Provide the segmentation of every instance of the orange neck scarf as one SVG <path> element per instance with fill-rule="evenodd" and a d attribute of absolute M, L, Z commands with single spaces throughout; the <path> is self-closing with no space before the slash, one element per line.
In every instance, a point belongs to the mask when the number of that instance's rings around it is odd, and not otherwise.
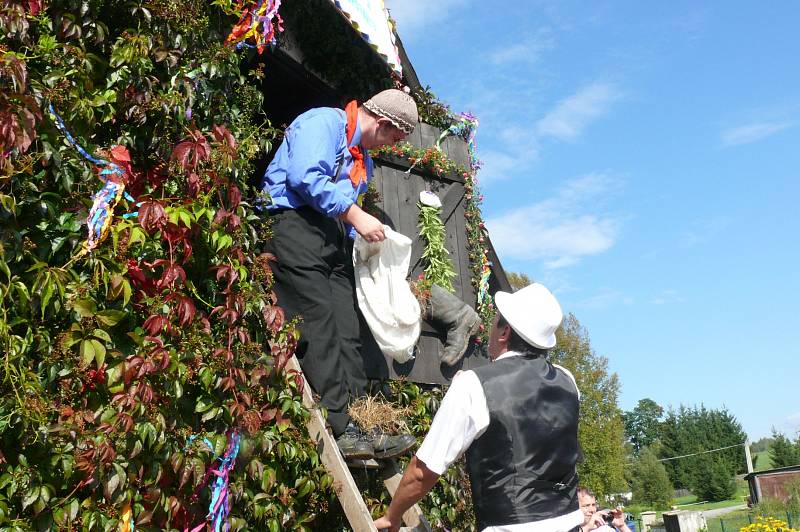
<path fill-rule="evenodd" d="M 367 174 L 364 156 L 359 145 L 349 147 L 358 125 L 358 104 L 354 99 L 346 105 L 345 110 L 347 119 L 346 134 L 348 149 L 353 159 L 353 164 L 349 176 L 351 183 L 355 189 L 362 182 L 367 180 Z"/>

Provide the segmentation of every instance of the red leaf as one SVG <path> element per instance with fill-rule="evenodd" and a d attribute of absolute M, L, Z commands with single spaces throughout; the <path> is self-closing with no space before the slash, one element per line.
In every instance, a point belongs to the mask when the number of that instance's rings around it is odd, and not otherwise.
<path fill-rule="evenodd" d="M 174 263 L 170 263 L 165 269 L 161 277 L 157 283 L 157 287 L 162 290 L 166 288 L 174 288 L 178 285 L 182 285 L 186 279 L 186 273 L 182 267 Z"/>
<path fill-rule="evenodd" d="M 219 225 L 226 219 L 230 216 L 229 211 L 222 206 L 215 214 L 213 221 L 213 225 Z"/>
<path fill-rule="evenodd" d="M 147 318 L 143 324 L 143 328 L 152 336 L 155 336 L 162 333 L 165 329 L 168 323 L 168 319 L 164 316 L 160 315 L 152 315 Z"/>
<path fill-rule="evenodd" d="M 38 14 L 38 13 L 42 8 L 42 0 L 26 0 L 27 7 L 30 14 L 34 16 Z"/>
<path fill-rule="evenodd" d="M 240 205 L 242 195 L 240 190 L 237 186 L 233 185 L 228 189 L 228 201 L 230 210 L 234 210 Z"/>
<path fill-rule="evenodd" d="M 196 313 L 196 307 L 192 299 L 185 296 L 178 296 L 178 303 L 176 307 L 176 312 L 178 316 L 180 325 L 184 327 L 192 323 L 193 320 Z"/>
<path fill-rule="evenodd" d="M 239 215 L 231 214 L 228 219 L 227 229 L 231 232 L 235 232 L 239 228 L 241 224 Z"/>
<path fill-rule="evenodd" d="M 183 170 L 193 169 L 201 162 L 209 158 L 211 149 L 207 139 L 200 131 L 195 129 L 190 132 L 190 138 L 179 143 L 173 151 L 171 159 L 178 161 Z"/>
<path fill-rule="evenodd" d="M 224 144 L 232 148 L 236 148 L 236 143 L 235 139 L 228 129 L 223 125 L 214 125 L 212 128 L 212 133 L 216 141 L 222 144 Z"/>
<path fill-rule="evenodd" d="M 138 218 L 141 226 L 149 233 L 152 233 L 166 225 L 167 218 L 164 208 L 161 203 L 155 200 L 145 201 L 139 208 L 139 214 Z"/>
<path fill-rule="evenodd" d="M 285 315 L 283 309 L 280 307 L 272 305 L 273 306 L 265 306 L 262 310 L 262 314 L 265 324 L 273 333 L 277 333 L 283 326 L 285 319 Z"/>
<path fill-rule="evenodd" d="M 113 162 L 118 163 L 130 163 L 131 161 L 130 155 L 126 147 L 119 145 L 113 145 L 110 151 Z"/>

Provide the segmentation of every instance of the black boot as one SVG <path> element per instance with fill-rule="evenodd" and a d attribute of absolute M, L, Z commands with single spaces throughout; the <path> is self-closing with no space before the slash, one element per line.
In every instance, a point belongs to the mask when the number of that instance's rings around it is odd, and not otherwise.
<path fill-rule="evenodd" d="M 394 435 L 383 432 L 376 428 L 372 433 L 372 443 L 375 459 L 387 459 L 399 456 L 411 450 L 416 445 L 416 440 L 411 434 L 400 434 Z"/>
<path fill-rule="evenodd" d="M 346 460 L 360 459 L 364 460 L 373 459 L 375 455 L 370 437 L 365 434 L 351 421 L 346 427 L 345 430 L 336 440 L 337 445 L 341 453 Z"/>
<path fill-rule="evenodd" d="M 469 338 L 478 331 L 481 321 L 477 313 L 460 299 L 440 286 L 433 284 L 431 288 L 431 295 L 425 318 L 446 331 L 446 340 L 444 350 L 440 356 L 441 362 L 449 366 L 456 364 L 463 356 L 468 345 Z"/>

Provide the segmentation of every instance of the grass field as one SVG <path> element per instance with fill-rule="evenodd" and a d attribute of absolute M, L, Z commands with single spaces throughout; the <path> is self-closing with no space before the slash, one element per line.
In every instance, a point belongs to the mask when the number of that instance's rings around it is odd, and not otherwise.
<path fill-rule="evenodd" d="M 749 494 L 749 488 L 745 481 L 737 479 L 736 491 L 732 498 L 728 500 L 715 502 L 701 502 L 699 505 L 697 499 L 694 495 L 678 498 L 673 501 L 673 505 L 679 507 L 679 509 L 696 510 L 700 511 L 734 506 L 745 503 Z"/>
<path fill-rule="evenodd" d="M 772 467 L 769 450 L 753 453 L 752 457 L 754 461 L 754 471 L 761 471 L 773 468 Z"/>
<path fill-rule="evenodd" d="M 746 482 L 742 480 L 737 480 L 737 488 L 735 493 L 731 499 L 723 501 L 713 502 L 707 502 L 697 501 L 696 496 L 692 495 L 677 498 L 672 501 L 672 505 L 678 507 L 678 509 L 693 510 L 701 511 L 740 505 L 745 503 L 749 494 L 749 490 Z M 626 510 L 635 515 L 637 519 L 640 517 L 641 512 L 651 510 L 651 508 L 644 507 L 636 505 L 633 505 Z M 657 512 L 660 518 L 663 509 Z"/>

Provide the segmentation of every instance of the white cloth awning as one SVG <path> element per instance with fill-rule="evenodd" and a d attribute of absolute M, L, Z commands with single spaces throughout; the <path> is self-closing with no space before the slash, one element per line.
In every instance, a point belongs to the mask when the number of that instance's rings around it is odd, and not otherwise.
<path fill-rule="evenodd" d="M 402 68 L 398 49 L 396 45 L 392 26 L 383 0 L 331 0 L 334 5 L 372 48 L 376 51 L 395 73 L 402 77 Z"/>

